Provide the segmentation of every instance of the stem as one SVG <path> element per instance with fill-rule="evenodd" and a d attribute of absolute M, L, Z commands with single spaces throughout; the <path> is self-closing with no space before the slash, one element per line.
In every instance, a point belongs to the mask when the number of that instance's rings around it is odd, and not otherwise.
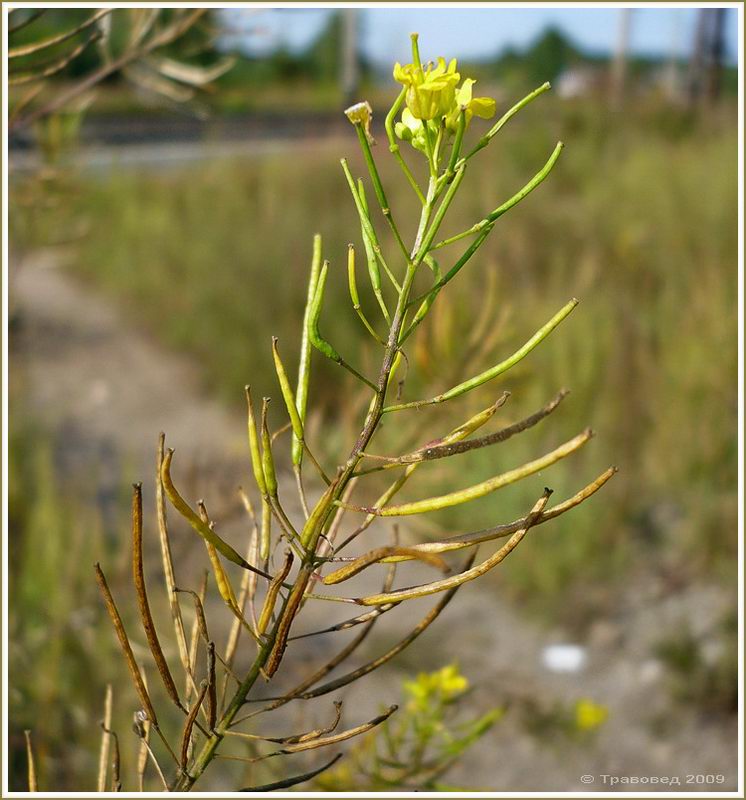
<path fill-rule="evenodd" d="M 396 140 L 394 130 L 394 121 L 404 101 L 406 94 L 406 88 L 403 88 L 386 117 L 385 123 L 385 127 L 389 144 L 389 150 L 395 158 L 412 188 L 423 206 L 425 205 L 426 200 L 417 182 L 401 154 L 399 145 Z"/>
<path fill-rule="evenodd" d="M 391 324 L 374 397 L 361 432 L 340 472 L 308 518 L 316 521 L 306 541 L 306 554 L 303 567 L 299 572 L 275 622 L 269 630 L 246 677 L 240 685 L 213 732 L 205 742 L 191 768 L 180 776 L 174 787 L 174 791 L 189 791 L 215 757 L 217 748 L 248 695 L 278 642 L 278 635 L 287 637 L 292 620 L 287 614 L 298 610 L 289 607 L 289 600 L 293 595 L 303 591 L 307 583 L 317 544 L 328 520 L 337 510 L 335 503 L 342 495 L 380 422 L 390 375 L 398 350 L 400 333 L 405 319 L 407 305 L 417 268 L 425 256 L 424 248 L 418 244 L 413 250 L 414 256 L 408 263 L 405 277 Z M 430 201 L 423 207 L 417 239 L 421 239 L 432 211 L 432 197 L 435 182 L 431 180 Z"/>
<path fill-rule="evenodd" d="M 459 115 L 458 125 L 454 142 L 452 148 L 449 163 L 446 174 L 446 182 L 452 181 L 455 175 L 458 160 L 461 150 L 466 124 L 466 112 L 462 109 Z"/>
<path fill-rule="evenodd" d="M 355 123 L 355 127 L 364 157 L 374 188 L 375 193 L 383 214 L 387 221 L 401 250 L 406 258 L 408 258 L 408 253 L 392 215 L 390 208 L 373 156 L 368 138 L 362 124 L 360 123 Z"/>
<path fill-rule="evenodd" d="M 257 679 L 273 645 L 277 625 L 261 647 L 247 675 L 239 687 L 217 726 L 204 744 L 190 771 L 185 771 L 179 778 L 174 786 L 174 791 L 189 791 L 215 756 L 215 751 L 226 734 L 231 722 L 242 706 L 247 696 Z"/>

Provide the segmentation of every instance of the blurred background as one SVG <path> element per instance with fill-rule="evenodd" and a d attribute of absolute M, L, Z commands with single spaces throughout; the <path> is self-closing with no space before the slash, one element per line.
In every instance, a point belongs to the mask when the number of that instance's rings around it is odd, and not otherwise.
<path fill-rule="evenodd" d="M 124 766 L 132 766 L 138 742 L 128 734 L 136 702 L 97 594 L 90 564 L 101 559 L 134 631 L 127 550 L 129 485 L 141 479 L 150 505 L 158 431 L 178 450 L 178 477 L 190 498 L 204 497 L 220 526 L 242 537 L 236 486 L 249 481 L 242 386 L 277 397 L 269 336 L 279 336 L 285 361 L 295 364 L 313 233 L 320 232 L 332 267 L 322 327 L 347 358 L 371 372 L 377 357 L 349 304 L 343 266 L 348 242 L 363 243 L 338 158 L 364 174 L 354 132 L 341 111 L 348 103 L 366 98 L 374 108 L 375 152 L 392 207 L 410 238 L 416 225 L 416 199 L 389 158 L 382 122 L 397 92 L 391 65 L 409 61 L 409 31 L 419 31 L 423 59 L 458 57 L 460 72 L 478 79 L 477 94 L 496 97 L 499 114 L 547 79 L 554 89 L 521 112 L 480 156 L 448 221 L 448 235 L 471 225 L 524 185 L 561 139 L 567 146 L 550 179 L 501 221 L 486 246 L 439 300 L 410 346 L 406 398 L 431 396 L 508 355 L 574 295 L 582 304 L 538 350 L 502 378 L 449 406 L 416 413 L 423 443 L 510 390 L 504 421 L 520 419 L 567 386 L 572 392 L 549 421 L 506 444 L 421 470 L 406 497 L 422 497 L 473 483 L 545 452 L 590 424 L 598 435 L 580 454 L 523 485 L 417 522 L 402 535 L 422 538 L 475 529 L 518 517 L 545 483 L 567 497 L 613 463 L 620 472 L 604 490 L 576 511 L 536 530 L 499 570 L 464 589 L 428 634 L 367 684 L 348 690 L 356 709 L 397 701 L 400 681 L 456 662 L 472 688 L 457 704 L 455 725 L 493 707 L 500 718 L 443 778 L 448 787 L 501 791 L 579 790 L 581 774 L 626 776 L 678 776 L 684 790 L 737 788 L 737 10 L 733 9 L 432 9 L 424 8 L 170 11 L 54 9 L 10 12 L 10 118 L 10 687 L 11 789 L 25 788 L 24 729 L 32 728 L 42 789 L 93 789 L 105 685 L 113 681 Z M 349 449 L 366 402 L 346 375 L 317 359 L 312 383 L 310 428 L 317 450 L 329 466 Z M 199 543 L 174 521 L 175 557 L 184 582 L 197 588 Z M 354 760 L 315 788 L 381 788 Z M 412 422 L 403 418 L 383 430 L 376 452 L 403 453 L 413 442 Z M 230 766 L 201 789 L 242 786 L 243 766 Z M 360 656 L 378 653 L 394 634 L 382 625 Z M 467 136 L 475 140 L 489 123 L 474 119 Z M 325 656 L 317 643 L 296 658 Z M 404 152 L 419 177 L 419 153 Z"/>

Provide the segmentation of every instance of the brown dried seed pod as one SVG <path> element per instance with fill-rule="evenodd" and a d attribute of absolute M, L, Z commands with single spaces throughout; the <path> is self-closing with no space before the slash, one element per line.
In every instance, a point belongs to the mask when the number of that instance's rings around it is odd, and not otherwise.
<path fill-rule="evenodd" d="M 208 682 L 204 679 L 199 686 L 199 693 L 186 719 L 181 742 L 180 765 L 182 770 L 186 772 L 189 754 L 189 750 L 193 728 L 202 703 L 207 692 L 208 686 Z"/>
<path fill-rule="evenodd" d="M 292 787 L 299 784 L 307 781 L 327 770 L 337 762 L 344 755 L 338 752 L 331 760 L 320 767 L 308 772 L 267 784 L 244 788 L 240 791 L 261 792 L 270 792 Z"/>
<path fill-rule="evenodd" d="M 292 566 L 294 558 L 292 551 L 288 550 L 285 553 L 284 562 L 279 572 L 273 579 L 268 588 L 265 600 L 257 625 L 257 630 L 259 634 L 263 634 L 267 627 L 271 618 L 279 591 Z"/>
<path fill-rule="evenodd" d="M 176 584 L 169 536 L 165 498 L 161 474 L 161 469 L 165 453 L 165 435 L 161 433 L 158 441 L 156 471 L 156 507 L 158 527 L 164 577 L 170 610 L 181 663 L 187 675 L 191 687 L 196 694 L 196 685 L 189 670 L 189 661 L 188 648 L 182 616 L 178 598 L 174 591 Z"/>
<path fill-rule="evenodd" d="M 187 593 L 191 595 L 193 599 L 195 608 L 195 621 L 199 635 L 206 643 L 210 641 L 203 604 L 203 591 L 201 590 L 199 594 L 189 589 L 183 589 L 176 587 L 175 592 Z M 203 581 L 203 589 L 205 583 Z"/>
<path fill-rule="evenodd" d="M 311 567 L 304 567 L 298 577 L 289 597 L 277 629 L 275 641 L 264 668 L 264 673 L 268 679 L 274 675 L 280 664 L 286 648 L 290 629 L 294 619 L 300 608 L 311 574 Z"/>
<path fill-rule="evenodd" d="M 97 581 L 127 664 L 137 692 L 143 707 L 153 725 L 157 727 L 157 716 L 144 683 L 130 644 L 125 628 L 103 572 L 98 561 L 94 566 Z"/>
<path fill-rule="evenodd" d="M 207 649 L 207 675 L 208 685 L 207 698 L 208 724 L 209 730 L 213 730 L 215 726 L 217 717 L 216 661 L 215 644 L 209 641 Z"/>
<path fill-rule="evenodd" d="M 288 745 L 278 750 L 263 756 L 253 759 L 257 761 L 277 756 L 295 753 L 316 749 L 338 743 L 365 733 L 384 722 L 398 709 L 398 705 L 391 705 L 386 711 L 367 722 L 339 733 L 314 738 L 310 740 Z"/>
<path fill-rule="evenodd" d="M 142 484 L 133 484 L 132 511 L 132 534 L 133 540 L 132 561 L 133 577 L 137 598 L 140 617 L 149 647 L 168 695 L 178 708 L 185 711 L 180 699 L 172 676 L 159 641 L 148 600 L 144 575 L 142 541 L 143 535 L 142 512 Z"/>

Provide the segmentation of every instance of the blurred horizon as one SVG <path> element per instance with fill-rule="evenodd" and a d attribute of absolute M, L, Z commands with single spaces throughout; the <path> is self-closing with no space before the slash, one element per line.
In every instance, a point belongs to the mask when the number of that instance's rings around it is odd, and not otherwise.
<path fill-rule="evenodd" d="M 429 57 L 448 53 L 450 57 L 479 61 L 495 59 L 511 50 L 522 52 L 529 48 L 548 30 L 557 30 L 575 46 L 590 57 L 610 57 L 618 42 L 621 7 L 563 8 L 429 8 L 425 14 L 418 8 L 356 8 L 360 52 L 363 58 L 376 68 L 388 68 L 389 62 L 410 60 L 408 33 L 418 32 Z M 220 15 L 239 31 L 224 38 L 248 57 L 263 57 L 282 49 L 296 54 L 312 46 L 339 8 L 225 9 Z M 628 8 L 628 51 L 633 56 L 656 59 L 686 59 L 691 51 L 696 33 L 698 7 L 646 8 Z M 724 26 L 725 62 L 734 66 L 738 59 L 738 11 L 727 7 Z"/>

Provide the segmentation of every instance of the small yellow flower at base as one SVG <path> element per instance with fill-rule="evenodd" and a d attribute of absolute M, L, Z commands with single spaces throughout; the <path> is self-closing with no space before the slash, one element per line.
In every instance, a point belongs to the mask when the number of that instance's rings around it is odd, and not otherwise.
<path fill-rule="evenodd" d="M 578 700 L 575 706 L 575 724 L 578 729 L 582 731 L 591 731 L 596 729 L 603 725 L 607 719 L 609 713 L 607 707 L 595 703 L 586 697 Z"/>
<path fill-rule="evenodd" d="M 442 703 L 448 703 L 464 693 L 469 687 L 469 682 L 459 671 L 457 665 L 450 665 L 430 673 L 419 673 L 416 680 L 404 682 L 404 689 L 411 699 L 409 708 L 426 707 L 433 702 Z"/>
<path fill-rule="evenodd" d="M 370 144 L 375 144 L 375 140 L 372 136 L 370 129 L 373 114 L 371 106 L 368 101 L 361 101 L 345 109 L 344 113 L 353 125 L 362 125 L 364 131 L 367 139 Z"/>

